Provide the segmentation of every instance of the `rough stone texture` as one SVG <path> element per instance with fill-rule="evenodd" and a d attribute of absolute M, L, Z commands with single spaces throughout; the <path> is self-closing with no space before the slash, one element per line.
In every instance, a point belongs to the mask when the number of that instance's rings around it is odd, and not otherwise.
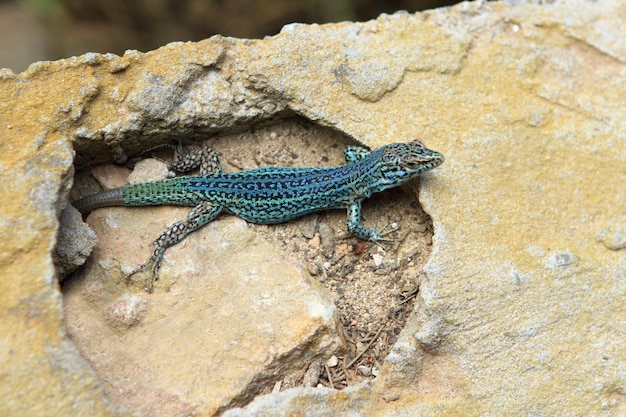
<path fill-rule="evenodd" d="M 164 230 L 173 219 L 185 218 L 188 208 L 163 207 L 158 209 L 136 210 L 117 208 L 94 211 L 87 220 L 98 236 L 99 244 L 84 268 L 64 288 L 65 315 L 68 331 L 81 353 L 92 365 L 102 380 L 106 393 L 111 400 L 143 415 L 184 416 L 199 412 L 213 414 L 219 409 L 245 404 L 279 376 L 290 370 L 304 368 L 313 357 L 329 357 L 342 343 L 336 332 L 335 305 L 314 287 L 300 266 L 282 259 L 270 245 L 256 239 L 256 235 L 243 220 L 228 215 L 213 222 L 168 251 L 155 292 L 148 294 L 143 290 L 145 275 L 135 275 L 130 286 L 116 285 L 123 271 L 127 273 L 145 260 L 151 251 L 152 230 Z M 146 159 L 132 172 L 138 181 L 149 180 L 167 166 L 152 159 Z M 122 168 L 118 173 L 108 171 L 105 182 L 120 183 L 119 177 L 128 173 Z"/>
<path fill-rule="evenodd" d="M 91 253 L 97 241 L 96 235 L 82 220 L 81 214 L 69 204 L 61 213 L 59 220 L 63 227 L 59 229 L 56 248 L 53 254 L 54 263 L 58 273 L 58 277 L 62 280 L 66 278 L 69 274 L 85 263 L 86 259 Z"/>
<path fill-rule="evenodd" d="M 222 130 L 233 130 L 272 118 L 297 114 L 343 132 L 371 146 L 419 137 L 446 155 L 446 163 L 423 178 L 420 199 L 436 225 L 433 252 L 414 318 L 408 323 L 376 382 L 340 393 L 310 388 L 278 393 L 255 400 L 247 407 L 230 411 L 231 415 L 263 415 L 267 403 L 275 415 L 321 415 L 341 412 L 345 415 L 578 415 L 613 416 L 626 414 L 626 306 L 626 257 L 624 239 L 626 222 L 626 47 L 623 39 L 626 5 L 619 1 L 575 1 L 522 5 L 464 3 L 450 9 L 386 16 L 370 22 L 286 27 L 280 35 L 257 42 L 216 37 L 199 43 L 172 44 L 150 53 L 129 52 L 123 57 L 93 54 L 55 62 L 36 63 L 23 73 L 0 72 L 0 169 L 3 176 L 0 267 L 3 277 L 1 294 L 0 415 L 114 415 L 93 372 L 78 355 L 63 329 L 60 294 L 52 262 L 59 217 L 70 181 L 73 145 L 79 165 L 109 160 L 120 161 L 170 136 L 191 137 Z"/>

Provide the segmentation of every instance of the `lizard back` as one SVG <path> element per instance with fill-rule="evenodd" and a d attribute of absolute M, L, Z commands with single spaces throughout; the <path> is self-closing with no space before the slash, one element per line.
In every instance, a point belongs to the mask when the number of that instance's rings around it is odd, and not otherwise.
<path fill-rule="evenodd" d="M 226 211 L 254 223 L 268 224 L 284 222 L 315 211 L 348 207 L 350 202 L 361 200 L 378 191 L 374 185 L 379 177 L 377 162 L 380 156 L 376 153 L 372 153 L 359 162 L 331 168 L 281 168 L 267 167 L 232 173 L 219 173 L 202 176 L 188 176 L 130 185 L 122 187 L 124 206 L 170 205 L 196 206 L 205 200 L 222 207 Z"/>
<path fill-rule="evenodd" d="M 186 176 L 128 185 L 84 198 L 74 203 L 83 214 L 100 207 L 113 206 L 138 206 L 179 205 L 196 207 L 207 202 L 214 206 L 251 222 L 266 224 L 285 222 L 315 211 L 350 207 L 377 192 L 397 186 L 442 163 L 444 155 L 426 148 L 419 140 L 407 144 L 391 144 L 360 155 L 356 158 L 345 157 L 356 162 L 332 168 L 291 168 L 267 167 L 231 173 L 217 172 L 199 176 Z"/>

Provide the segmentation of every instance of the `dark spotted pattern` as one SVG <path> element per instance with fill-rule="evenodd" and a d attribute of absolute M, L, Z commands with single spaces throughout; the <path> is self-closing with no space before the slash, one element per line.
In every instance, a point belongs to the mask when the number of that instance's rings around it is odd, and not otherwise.
<path fill-rule="evenodd" d="M 128 206 L 177 205 L 194 207 L 187 219 L 172 225 L 154 242 L 155 249 L 151 258 L 133 273 L 153 262 L 149 289 L 156 278 L 165 248 L 174 245 L 190 233 L 211 221 L 223 211 L 231 213 L 253 223 L 270 224 L 285 222 L 319 210 L 346 208 L 348 212 L 348 229 L 354 235 L 364 240 L 377 241 L 384 240 L 384 233 L 371 230 L 360 224 L 362 201 L 373 194 L 399 185 L 441 164 L 444 159 L 443 155 L 427 148 L 418 140 L 408 144 L 398 143 L 385 146 L 371 152 L 359 147 L 348 147 L 345 152 L 346 165 L 330 168 L 286 168 L 268 167 L 233 173 L 223 173 L 213 148 L 205 147 L 182 156 L 180 145 L 171 166 L 179 170 L 186 170 L 200 166 L 202 176 L 187 176 L 129 185 L 81 199 L 74 206 L 84 213 L 99 207 L 122 205 Z"/>
<path fill-rule="evenodd" d="M 348 207 L 352 203 L 360 201 L 377 192 L 397 186 L 438 165 L 443 161 L 443 155 L 425 148 L 420 142 L 408 144 L 398 144 L 388 145 L 366 154 L 357 162 L 333 168 L 280 168 L 268 167 L 233 173 L 220 173 L 197 176 L 181 177 L 131 185 L 123 187 L 123 205 L 128 206 L 171 205 L 195 206 L 204 201 L 209 201 L 229 212 L 253 223 L 268 224 L 281 223 L 315 211 Z"/>

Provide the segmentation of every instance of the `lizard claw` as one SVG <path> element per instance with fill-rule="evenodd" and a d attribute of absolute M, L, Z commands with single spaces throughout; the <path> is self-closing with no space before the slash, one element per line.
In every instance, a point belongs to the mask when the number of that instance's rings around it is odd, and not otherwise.
<path fill-rule="evenodd" d="M 152 265 L 145 289 L 146 292 L 151 293 L 153 290 L 154 284 L 159 278 L 158 272 L 162 262 L 163 258 L 163 251 L 160 251 L 160 253 L 155 253 L 145 262 L 136 268 L 132 271 L 121 278 L 117 283 L 118 284 L 123 281 L 128 280 L 134 275 L 145 270 L 148 265 L 152 264 Z"/>
<path fill-rule="evenodd" d="M 373 237 L 372 241 L 376 243 L 381 242 L 397 242 L 400 240 L 396 238 L 390 238 L 386 237 L 386 236 L 399 230 L 400 229 L 394 222 L 393 224 L 387 223 L 380 231 L 376 231 Z"/>

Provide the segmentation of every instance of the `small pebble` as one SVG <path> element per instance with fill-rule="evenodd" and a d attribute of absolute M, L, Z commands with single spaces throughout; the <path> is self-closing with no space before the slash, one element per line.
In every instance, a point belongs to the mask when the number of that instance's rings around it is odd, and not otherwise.
<path fill-rule="evenodd" d="M 357 371 L 358 372 L 364 376 L 370 376 L 372 375 L 371 370 L 369 367 L 362 365 L 356 367 Z"/>
<path fill-rule="evenodd" d="M 338 360 L 337 356 L 333 355 L 327 360 L 326 364 L 327 366 L 332 368 L 337 366 L 338 364 Z"/>

